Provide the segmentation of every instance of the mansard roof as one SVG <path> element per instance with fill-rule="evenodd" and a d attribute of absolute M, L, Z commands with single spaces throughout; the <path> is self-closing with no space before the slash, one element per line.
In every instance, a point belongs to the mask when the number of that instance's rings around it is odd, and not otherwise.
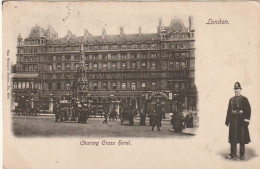
<path fill-rule="evenodd" d="M 155 33 L 150 33 L 152 34 L 131 34 L 113 35 L 109 35 L 107 34 L 103 36 L 91 36 L 83 37 L 85 36 L 75 37 L 71 37 L 69 38 L 67 37 L 55 39 L 50 40 L 50 44 L 60 45 L 69 44 L 78 44 L 83 42 L 84 43 L 88 44 L 111 43 L 129 43 L 136 42 L 153 41 L 160 40 L 159 34 Z"/>
<path fill-rule="evenodd" d="M 56 38 L 58 37 L 58 33 L 55 31 L 53 27 L 49 26 L 48 25 L 48 29 L 44 30 L 42 27 L 35 25 L 37 26 L 32 27 L 29 35 L 27 38 L 34 38 L 45 37 L 52 38 Z"/>
<path fill-rule="evenodd" d="M 182 20 L 180 19 L 173 19 L 172 18 L 171 23 L 167 32 L 169 33 L 174 32 L 185 32 L 186 30 L 186 29 L 184 25 Z"/>

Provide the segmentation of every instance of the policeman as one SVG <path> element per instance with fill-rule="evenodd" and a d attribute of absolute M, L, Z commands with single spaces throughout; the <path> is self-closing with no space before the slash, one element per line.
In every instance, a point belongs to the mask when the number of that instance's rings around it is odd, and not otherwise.
<path fill-rule="evenodd" d="M 235 96 L 230 99 L 229 102 L 226 118 L 225 125 L 229 127 L 229 142 L 231 146 L 230 151 L 231 153 L 225 156 L 226 158 L 231 159 L 236 159 L 237 157 L 237 145 L 239 142 L 240 146 L 240 155 L 239 159 L 244 161 L 245 157 L 245 144 L 247 144 L 251 141 L 250 138 L 248 127 L 250 121 L 251 113 L 251 108 L 249 102 L 247 98 L 241 95 L 241 90 L 242 90 L 241 86 L 239 82 L 235 82 L 234 88 Z"/>

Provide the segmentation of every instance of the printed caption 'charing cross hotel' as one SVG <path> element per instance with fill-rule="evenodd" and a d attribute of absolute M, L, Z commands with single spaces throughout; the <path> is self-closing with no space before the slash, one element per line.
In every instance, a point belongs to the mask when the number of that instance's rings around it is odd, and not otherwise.
<path fill-rule="evenodd" d="M 13 80 L 13 101 L 17 102 L 22 95 L 28 98 L 30 103 L 34 105 L 39 105 L 46 104 L 51 112 L 53 101 L 66 95 L 72 95 L 72 84 L 75 79 L 78 67 L 80 63 L 84 62 L 88 84 L 88 92 L 86 97 L 92 101 L 93 105 L 111 104 L 122 105 L 134 105 L 136 108 L 145 106 L 150 107 L 157 102 L 163 105 L 165 112 L 173 112 L 176 108 L 176 93 L 181 93 L 181 106 L 187 108 L 192 107 L 196 107 L 197 101 L 197 91 L 195 83 L 195 41 L 192 17 L 189 17 L 189 26 L 185 27 L 181 19 L 172 19 L 169 26 L 163 26 L 161 18 L 159 22 L 156 33 L 143 33 L 141 27 L 137 28 L 137 34 L 127 34 L 122 27 L 119 30 L 120 34 L 114 35 L 109 35 L 103 28 L 101 36 L 94 36 L 85 29 L 84 36 L 77 37 L 69 30 L 64 38 L 58 38 L 58 34 L 50 25 L 46 31 L 37 25 L 31 29 L 29 36 L 24 40 L 20 34 L 17 39 L 17 62 L 14 67 Z"/>

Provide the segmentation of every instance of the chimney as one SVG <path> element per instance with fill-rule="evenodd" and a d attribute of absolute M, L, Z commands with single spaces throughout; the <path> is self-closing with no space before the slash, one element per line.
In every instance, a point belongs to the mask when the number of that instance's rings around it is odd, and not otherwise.
<path fill-rule="evenodd" d="M 123 35 L 124 34 L 124 30 L 123 27 L 120 27 L 120 35 Z"/>
<path fill-rule="evenodd" d="M 102 29 L 102 38 L 104 38 L 106 34 L 106 31 L 103 27 Z"/>
<path fill-rule="evenodd" d="M 85 29 L 84 32 L 84 38 L 92 36 L 92 33 L 91 35 L 87 29 Z"/>
<path fill-rule="evenodd" d="M 139 27 L 139 35 L 143 34 L 142 33 L 142 29 L 140 25 Z"/>
<path fill-rule="evenodd" d="M 191 16 L 189 16 L 189 30 L 194 30 L 193 25 L 193 17 Z"/>
<path fill-rule="evenodd" d="M 162 25 L 162 18 L 159 18 L 159 26 L 157 28 L 157 33 L 161 33 L 160 32 Z"/>
<path fill-rule="evenodd" d="M 159 18 L 159 27 L 163 26 L 162 25 L 162 18 Z"/>

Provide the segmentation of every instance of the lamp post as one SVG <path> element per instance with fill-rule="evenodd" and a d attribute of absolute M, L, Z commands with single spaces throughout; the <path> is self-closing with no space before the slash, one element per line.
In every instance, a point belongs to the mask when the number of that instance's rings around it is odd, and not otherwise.
<path fill-rule="evenodd" d="M 34 101 L 33 103 L 34 100 L 33 95 L 34 97 L 34 93 L 33 92 L 29 93 L 31 94 L 31 108 L 34 108 Z"/>
<path fill-rule="evenodd" d="M 50 98 L 49 106 L 49 110 L 51 114 L 53 111 L 53 94 L 51 92 L 50 96 L 49 100 Z"/>

